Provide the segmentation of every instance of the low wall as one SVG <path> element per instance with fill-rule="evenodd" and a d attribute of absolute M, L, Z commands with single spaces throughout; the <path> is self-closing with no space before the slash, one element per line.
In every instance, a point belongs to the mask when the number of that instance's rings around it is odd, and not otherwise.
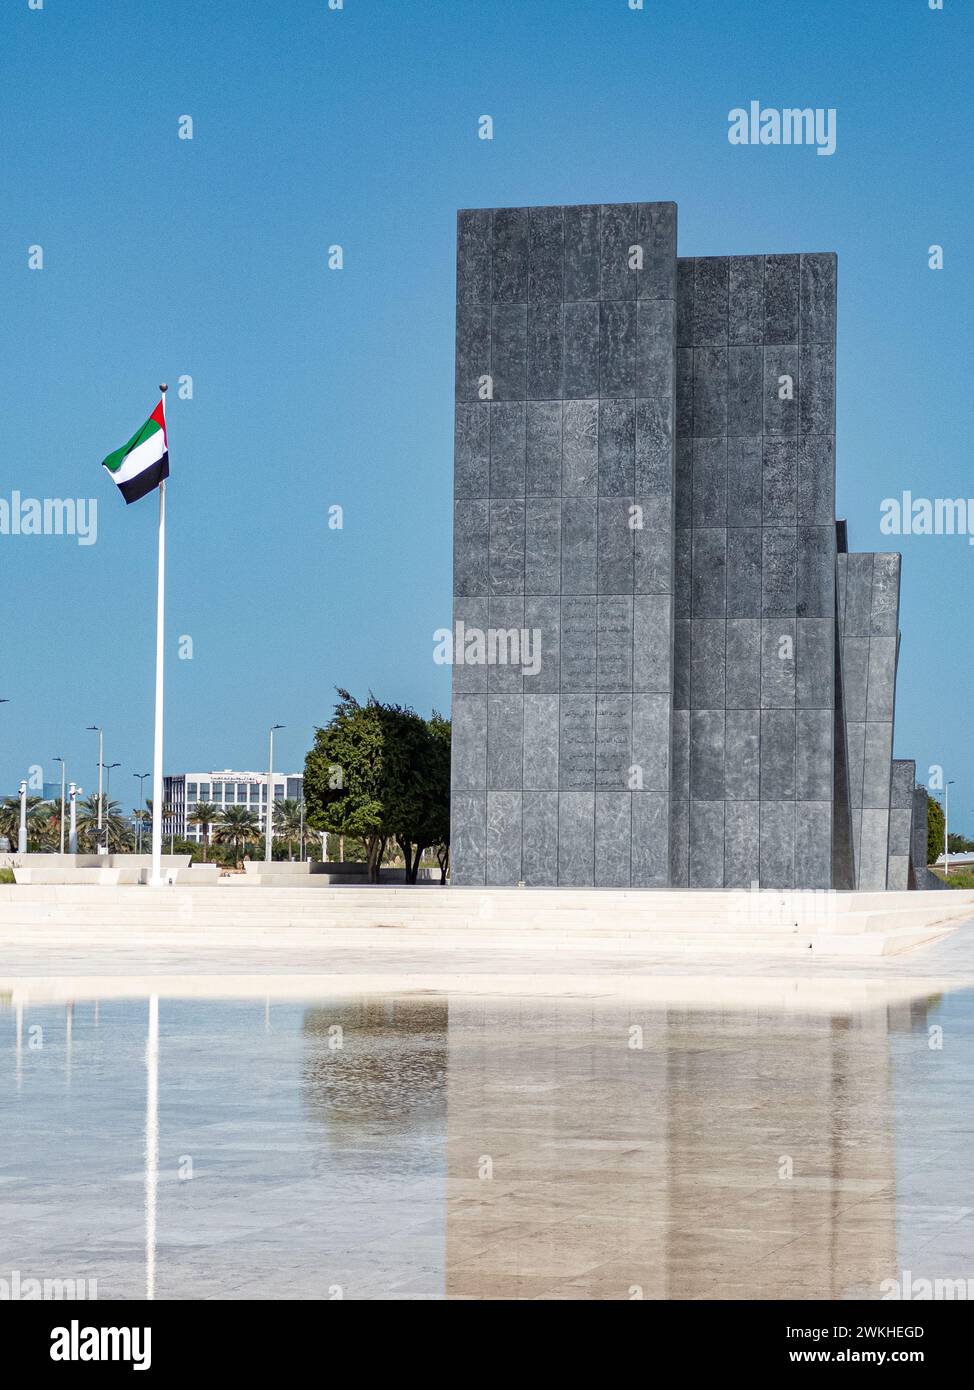
<path fill-rule="evenodd" d="M 113 885 L 134 885 L 142 882 L 143 871 L 137 867 L 129 869 L 106 867 L 23 867 L 14 865 L 13 870 L 16 885 L 59 885 L 74 884 Z"/>
<path fill-rule="evenodd" d="M 168 871 L 173 874 L 173 881 L 178 886 L 184 885 L 195 886 L 220 883 L 220 865 L 210 863 L 204 864 L 198 863 Z M 150 869 L 142 872 L 141 882 L 147 882 Z"/>
<path fill-rule="evenodd" d="M 94 856 L 27 855 L 14 857 L 12 867 L 16 885 L 80 885 L 84 884 L 107 885 L 129 885 L 148 884 L 152 870 L 151 856 L 126 855 Z M 177 885 L 194 885 L 217 884 L 220 878 L 217 865 L 192 865 L 190 856 L 165 856 L 162 863 L 162 874 L 167 881 Z"/>
<path fill-rule="evenodd" d="M 356 861 L 299 862 L 274 861 L 270 864 L 260 861 L 246 861 L 244 867 L 248 882 L 273 883 L 278 886 L 297 885 L 301 880 L 313 878 L 316 886 L 354 884 L 359 886 L 368 883 L 366 864 Z M 380 869 L 380 883 L 405 883 L 405 868 L 385 866 Z M 424 867 L 419 869 L 418 882 L 440 882 L 440 869 Z"/>
<path fill-rule="evenodd" d="M 243 868 L 248 876 L 261 876 L 267 873 L 272 873 L 277 876 L 304 877 L 315 871 L 318 866 L 312 864 L 308 861 L 283 861 L 275 860 L 268 864 L 262 860 L 254 861 L 245 859 Z"/>
<path fill-rule="evenodd" d="M 56 869 L 60 868 L 77 869 L 141 869 L 152 868 L 152 855 L 130 853 L 102 855 L 92 854 L 29 853 L 3 852 L 0 856 L 0 867 L 32 869 Z M 164 869 L 188 868 L 192 862 L 190 855 L 161 855 L 161 864 Z"/>

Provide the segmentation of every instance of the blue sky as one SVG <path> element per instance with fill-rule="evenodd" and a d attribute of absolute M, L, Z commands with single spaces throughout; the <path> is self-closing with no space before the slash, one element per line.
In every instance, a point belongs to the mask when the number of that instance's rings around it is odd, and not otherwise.
<path fill-rule="evenodd" d="M 5 78 L 0 93 L 0 495 L 97 497 L 99 542 L 83 548 L 67 537 L 0 537 L 0 757 L 0 791 L 57 753 L 87 789 L 95 781 L 96 739 L 84 726 L 104 722 L 115 791 L 151 765 L 155 499 L 126 508 L 98 463 L 142 422 L 168 379 L 171 456 L 166 769 L 261 766 L 269 723 L 280 722 L 278 766 L 300 767 L 315 724 L 329 717 L 335 684 L 428 709 L 449 707 L 449 670 L 432 663 L 432 631 L 450 622 L 454 244 L 456 207 L 669 199 L 679 203 L 681 255 L 837 250 L 839 256 L 838 503 L 855 549 L 893 548 L 879 533 L 880 500 L 908 488 L 917 496 L 972 496 L 970 73 L 974 19 L 960 0 L 931 12 L 927 0 L 741 0 L 728 4 L 651 0 L 637 13 L 623 0 L 350 0 L 336 13 L 322 0 L 171 0 L 162 10 L 129 0 L 7 2 L 0 23 Z M 958 823 L 974 827 L 974 761 L 968 736 L 973 667 L 966 621 L 974 552 L 966 537 L 905 537 L 896 754 L 946 766 Z M 727 112 L 750 103 L 837 108 L 838 152 L 827 158 L 806 147 L 733 147 L 727 141 Z M 945 270 L 927 268 L 929 244 L 945 246 Z M 479 115 L 494 117 L 494 141 L 477 139 Z M 330 244 L 344 247 L 345 269 L 327 270 Z M 181 375 L 193 376 L 193 401 L 174 399 Z M 27 270 L 30 245 L 44 246 L 44 270 Z M 328 530 L 328 506 L 344 507 L 344 530 Z M 193 660 L 175 659 L 180 635 L 193 637 Z M 179 116 L 193 117 L 193 141 L 178 139 Z"/>

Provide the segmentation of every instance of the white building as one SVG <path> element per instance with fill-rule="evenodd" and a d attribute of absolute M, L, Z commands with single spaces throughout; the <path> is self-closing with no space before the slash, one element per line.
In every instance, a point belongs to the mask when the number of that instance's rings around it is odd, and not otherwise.
<path fill-rule="evenodd" d="M 202 839 L 202 827 L 188 819 L 198 803 L 213 803 L 220 812 L 232 805 L 246 806 L 259 818 L 262 828 L 266 821 L 268 774 L 225 769 L 221 771 L 195 772 L 164 776 L 166 804 L 171 808 L 171 816 L 166 817 L 164 833 L 200 843 Z M 287 799 L 299 801 L 303 800 L 303 773 L 275 774 L 273 794 L 275 802 Z"/>

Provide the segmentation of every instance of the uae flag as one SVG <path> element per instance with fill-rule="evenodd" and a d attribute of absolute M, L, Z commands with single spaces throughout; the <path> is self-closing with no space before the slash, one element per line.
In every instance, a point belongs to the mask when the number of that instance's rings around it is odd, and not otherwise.
<path fill-rule="evenodd" d="M 169 464 L 164 404 L 161 399 L 148 420 L 126 444 L 109 455 L 102 463 L 120 490 L 127 504 L 137 501 L 158 487 L 169 475 Z"/>

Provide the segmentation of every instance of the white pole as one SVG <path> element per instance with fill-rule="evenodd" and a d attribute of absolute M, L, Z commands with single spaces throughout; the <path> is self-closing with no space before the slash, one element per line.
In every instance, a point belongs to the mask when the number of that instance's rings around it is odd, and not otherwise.
<path fill-rule="evenodd" d="M 22 1088 L 23 1072 L 22 1040 L 23 1036 L 23 1014 L 24 1008 L 22 1000 L 18 999 L 15 1006 L 15 1065 L 16 1087 L 19 1092 Z"/>
<path fill-rule="evenodd" d="M 154 745 L 153 772 L 152 864 L 149 882 L 153 886 L 162 886 L 161 866 L 164 796 L 163 773 L 163 726 L 164 658 L 165 572 L 165 505 L 166 483 L 163 479 L 159 488 L 156 661 Z M 163 420 L 165 421 L 165 399 L 167 386 L 163 383 L 160 387 L 162 395 Z"/>
<path fill-rule="evenodd" d="M 65 836 L 65 765 L 62 759 L 61 792 L 60 819 L 60 854 L 64 856 Z"/>
<path fill-rule="evenodd" d="M 272 860 L 273 819 L 274 801 L 273 770 L 273 737 L 274 731 L 272 727 L 269 733 L 268 785 L 267 790 L 267 803 L 265 827 L 265 863 L 269 864 Z"/>
<path fill-rule="evenodd" d="M 70 822 L 69 853 L 72 855 L 77 855 L 78 849 L 78 843 L 76 813 L 76 801 L 77 791 L 75 783 L 71 782 L 69 787 L 70 809 Z"/>
<path fill-rule="evenodd" d="M 944 786 L 944 820 L 945 824 L 944 833 L 944 869 L 945 875 L 949 875 L 948 825 L 949 801 L 949 789 L 950 781 Z"/>
<path fill-rule="evenodd" d="M 97 827 L 98 852 L 102 853 L 103 803 L 102 789 L 103 785 L 103 762 L 104 748 L 103 729 L 99 728 L 99 760 L 98 783 L 98 804 Z"/>
<path fill-rule="evenodd" d="M 18 853 L 22 855 L 27 852 L 27 810 L 26 806 L 27 796 L 27 782 L 22 780 L 19 787 L 20 803 L 20 818 L 18 836 Z"/>

